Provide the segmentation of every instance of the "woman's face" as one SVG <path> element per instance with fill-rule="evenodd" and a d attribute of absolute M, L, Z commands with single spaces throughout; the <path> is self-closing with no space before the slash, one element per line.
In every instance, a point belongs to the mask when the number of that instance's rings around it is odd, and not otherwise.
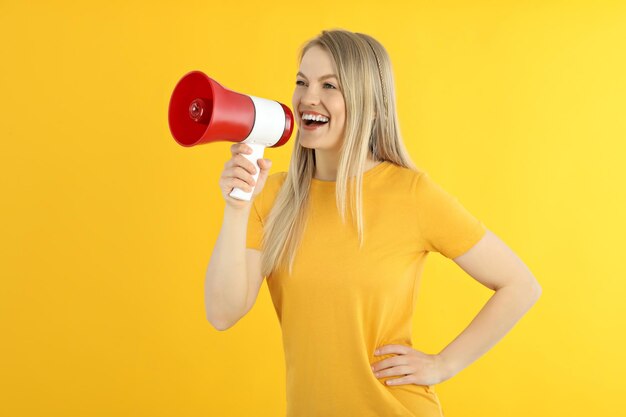
<path fill-rule="evenodd" d="M 292 99 L 292 105 L 296 115 L 296 120 L 299 126 L 300 144 L 306 148 L 325 149 L 339 151 L 343 139 L 346 115 L 345 102 L 339 86 L 337 76 L 334 72 L 331 55 L 325 50 L 317 45 L 307 50 L 302 58 Z M 301 117 L 308 112 L 313 112 L 328 117 L 328 122 L 318 126 L 314 129 L 307 129 L 305 122 Z"/>

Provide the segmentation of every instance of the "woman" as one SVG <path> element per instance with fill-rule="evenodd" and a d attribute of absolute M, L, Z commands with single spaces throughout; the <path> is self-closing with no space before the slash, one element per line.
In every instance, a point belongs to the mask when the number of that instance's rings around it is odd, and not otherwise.
<path fill-rule="evenodd" d="M 443 416 L 443 411 L 434 386 L 452 377 L 494 345 L 537 300 L 541 289 L 532 274 L 507 246 L 424 172 L 414 167 L 400 137 L 395 104 L 394 82 L 389 57 L 383 46 L 369 35 L 332 29 L 307 42 L 302 49 L 292 104 L 299 127 L 288 172 L 269 173 L 270 161 L 258 160 L 261 169 L 251 202 L 235 200 L 228 195 L 235 186 L 250 191 L 255 167 L 240 154 L 250 150 L 243 142 L 232 145 L 232 159 L 227 162 L 219 183 L 226 203 L 223 227 L 207 270 L 206 297 L 208 319 L 221 331 L 232 326 L 252 308 L 265 277 L 282 330 L 287 374 L 287 416 Z M 411 321 L 421 274 L 428 252 L 440 252 L 496 293 L 464 332 L 438 354 L 427 354 L 411 347 Z"/>

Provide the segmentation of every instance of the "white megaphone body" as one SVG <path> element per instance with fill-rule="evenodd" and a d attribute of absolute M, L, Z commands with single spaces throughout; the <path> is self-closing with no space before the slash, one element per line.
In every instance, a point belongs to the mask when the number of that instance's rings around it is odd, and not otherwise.
<path fill-rule="evenodd" d="M 225 88 L 202 72 L 198 71 L 190 71 L 177 84 L 170 99 L 168 116 L 170 130 L 174 138 L 180 145 L 188 147 L 218 141 L 225 141 L 245 143 L 253 149 L 253 154 L 241 154 L 256 167 L 256 172 L 253 176 L 256 183 L 260 170 L 256 160 L 263 157 L 265 148 L 283 146 L 289 139 L 293 129 L 293 115 L 290 109 L 282 103 L 275 101 L 238 93 Z M 254 190 L 252 186 L 252 191 L 247 192 L 235 187 L 229 195 L 236 199 L 249 201 Z"/>

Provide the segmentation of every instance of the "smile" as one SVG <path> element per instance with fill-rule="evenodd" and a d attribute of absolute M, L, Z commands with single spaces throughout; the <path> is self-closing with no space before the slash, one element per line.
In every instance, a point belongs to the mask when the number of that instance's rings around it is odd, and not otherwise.
<path fill-rule="evenodd" d="M 304 130 L 308 130 L 311 131 L 316 130 L 328 124 L 328 122 L 320 122 L 312 121 L 306 120 L 308 121 L 304 121 L 304 122 L 301 126 Z"/>

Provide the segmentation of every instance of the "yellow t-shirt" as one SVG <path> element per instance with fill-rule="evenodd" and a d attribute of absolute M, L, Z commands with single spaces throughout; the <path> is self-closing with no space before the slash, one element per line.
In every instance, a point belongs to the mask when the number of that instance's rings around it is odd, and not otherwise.
<path fill-rule="evenodd" d="M 446 192 L 423 171 L 418 172 L 384 161 L 363 174 L 363 195 L 364 247 L 359 249 L 358 235 L 348 208 L 346 224 L 342 224 L 335 202 L 335 182 L 313 179 L 310 192 L 310 215 L 290 277 L 285 267 L 271 273 L 266 280 L 281 327 L 286 365 L 287 417 L 405 416 L 410 417 L 442 416 L 443 412 L 434 386 L 409 384 L 389 386 L 384 382 L 401 376 L 376 378 L 370 365 L 397 354 L 374 355 L 375 348 L 389 344 L 401 344 L 412 347 L 411 322 L 420 278 L 428 252 L 438 252 L 451 259 L 464 253 L 483 237 L 487 228 L 460 204 L 457 198 Z M 247 230 L 247 247 L 260 250 L 263 224 L 288 173 L 279 172 L 269 176 L 261 193 L 254 199 Z"/>

